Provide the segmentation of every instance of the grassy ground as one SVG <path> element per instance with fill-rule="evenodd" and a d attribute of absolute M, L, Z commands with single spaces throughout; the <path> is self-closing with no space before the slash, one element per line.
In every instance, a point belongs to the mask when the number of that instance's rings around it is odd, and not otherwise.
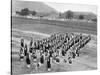
<path fill-rule="evenodd" d="M 66 25 L 66 27 L 61 25 L 52 25 L 52 23 L 50 24 L 44 24 L 42 23 L 41 25 L 41 21 L 37 21 L 24 19 L 16 18 L 18 19 L 14 18 L 11 18 L 13 19 L 12 24 L 12 69 L 13 75 L 23 74 L 38 73 L 46 73 L 47 71 L 46 67 L 46 63 L 37 70 L 36 70 L 34 65 L 31 65 L 31 67 L 29 70 L 26 66 L 26 63 L 24 61 L 20 62 L 19 59 L 18 52 L 19 54 L 20 38 L 23 37 L 24 37 L 26 43 L 28 44 L 30 39 L 30 36 L 34 38 L 34 41 L 38 39 L 46 38 L 47 37 L 51 34 L 55 32 L 59 32 L 63 33 L 68 32 L 74 32 L 79 33 L 92 34 L 92 39 L 80 52 L 80 57 L 78 57 L 74 59 L 72 64 L 70 66 L 68 63 L 64 63 L 62 62 L 63 60 L 61 56 L 60 58 L 61 62 L 59 63 L 61 64 L 59 64 L 52 62 L 52 67 L 51 72 L 55 72 L 72 71 L 77 71 L 92 70 L 96 70 L 97 68 L 97 41 L 96 30 L 94 30 L 96 27 L 94 23 L 95 28 L 93 29 L 90 25 L 89 29 L 91 30 L 85 29 L 79 28 L 78 29 L 76 25 L 74 29 L 73 27 L 68 25 L 68 28 Z M 38 32 L 41 34 L 36 34 L 33 32 Z M 62 23 L 57 22 L 56 24 L 58 23 L 60 24 Z M 87 26 L 86 24 L 85 26 Z M 35 64 L 34 62 L 33 64 Z"/>

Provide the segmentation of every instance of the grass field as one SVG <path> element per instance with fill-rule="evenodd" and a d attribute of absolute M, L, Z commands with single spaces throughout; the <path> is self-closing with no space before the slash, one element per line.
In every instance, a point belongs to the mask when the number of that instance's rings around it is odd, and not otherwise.
<path fill-rule="evenodd" d="M 60 58 L 61 62 L 60 64 L 54 63 L 52 63 L 53 68 L 52 66 L 51 72 L 55 72 L 72 71 L 77 71 L 92 70 L 96 70 L 97 68 L 97 27 L 96 23 L 92 23 L 78 22 L 67 21 L 69 22 L 54 21 L 38 20 L 26 19 L 24 18 L 12 17 L 12 43 L 11 41 L 12 47 L 12 69 L 13 75 L 25 74 L 34 73 L 42 73 L 47 72 L 46 65 L 45 63 L 43 66 L 41 66 L 37 71 L 34 67 L 34 65 L 32 65 L 30 69 L 27 68 L 25 62 L 20 62 L 19 59 L 18 52 L 19 54 L 20 38 L 22 37 L 24 38 L 26 43 L 28 44 L 31 36 L 32 38 L 33 36 L 33 40 L 35 41 L 39 39 L 45 38 L 50 36 L 51 34 L 59 32 L 63 33 L 68 32 L 81 33 L 86 34 L 90 34 L 92 35 L 92 39 L 80 52 L 80 57 L 76 57 L 73 61 L 73 62 L 70 66 L 70 64 L 63 63 L 62 57 Z"/>

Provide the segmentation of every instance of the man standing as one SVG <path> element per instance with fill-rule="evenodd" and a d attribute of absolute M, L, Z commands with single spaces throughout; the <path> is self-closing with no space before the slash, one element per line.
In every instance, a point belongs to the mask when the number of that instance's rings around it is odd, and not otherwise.
<path fill-rule="evenodd" d="M 20 52 L 20 60 L 23 60 L 24 58 L 24 39 L 22 37 L 21 41 Z"/>
<path fill-rule="evenodd" d="M 27 53 L 26 60 L 27 67 L 30 68 L 31 61 L 30 60 L 29 53 Z"/>
<path fill-rule="evenodd" d="M 47 60 L 47 70 L 50 71 L 51 69 L 50 57 L 50 55 Z"/>
<path fill-rule="evenodd" d="M 27 55 L 28 47 L 27 49 L 27 44 L 25 44 L 24 53 L 25 57 Z"/>

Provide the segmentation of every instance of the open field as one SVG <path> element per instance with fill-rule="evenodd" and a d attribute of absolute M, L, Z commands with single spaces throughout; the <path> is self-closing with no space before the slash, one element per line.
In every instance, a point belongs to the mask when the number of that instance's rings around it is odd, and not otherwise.
<path fill-rule="evenodd" d="M 49 31 L 56 32 L 59 30 L 59 32 L 80 32 L 92 34 L 97 34 L 97 23 L 85 22 L 72 21 L 68 20 L 70 21 L 64 21 L 66 22 L 62 21 L 47 20 L 37 20 L 36 18 L 36 20 L 24 18 L 12 17 L 13 18 L 12 21 L 12 25 L 13 23 L 12 27 L 16 28 L 14 27 L 19 28 L 18 26 L 20 25 L 21 29 L 22 27 L 25 28 L 27 27 L 28 30 L 33 30 L 37 28 L 39 31 L 39 29 L 43 31 L 42 29 L 45 29 L 44 32 L 48 30 L 48 32 L 52 33 Z M 26 27 L 23 27 L 24 26 Z"/>
<path fill-rule="evenodd" d="M 81 33 L 86 34 L 90 34 L 92 35 L 92 39 L 80 52 L 80 57 L 76 57 L 76 58 L 72 60 L 74 62 L 71 64 L 63 63 L 62 60 L 62 56 L 61 59 L 60 58 L 61 62 L 60 64 L 59 64 L 52 62 L 52 66 L 54 67 L 51 68 L 51 72 L 55 72 L 72 71 L 77 71 L 92 70 L 96 70 L 97 68 L 97 25 L 94 23 L 88 23 L 80 22 L 82 23 L 66 22 L 49 21 L 39 20 L 34 20 L 21 18 L 17 18 L 13 17 L 12 20 L 12 43 L 11 41 L 12 47 L 12 69 L 13 75 L 23 74 L 36 73 L 42 73 L 47 72 L 46 65 L 45 63 L 43 66 L 42 66 L 37 70 L 33 67 L 35 67 L 33 64 L 29 70 L 26 66 L 26 63 L 24 62 L 20 62 L 19 59 L 18 53 L 19 55 L 20 38 L 22 37 L 24 38 L 26 43 L 28 44 L 30 40 L 30 37 L 33 37 L 34 42 L 35 41 L 39 39 L 45 38 L 50 36 L 51 34 L 59 32 L 64 33 L 68 32 Z"/>

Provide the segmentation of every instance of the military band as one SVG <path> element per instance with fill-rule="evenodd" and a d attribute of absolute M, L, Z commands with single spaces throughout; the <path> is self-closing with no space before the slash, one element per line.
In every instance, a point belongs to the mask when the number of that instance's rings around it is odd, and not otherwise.
<path fill-rule="evenodd" d="M 31 63 L 35 63 L 32 61 L 37 61 L 37 66 L 38 67 L 39 67 L 44 64 L 46 63 L 47 65 L 47 67 L 46 67 L 48 71 L 50 71 L 52 66 L 52 61 L 54 61 L 58 63 L 60 63 L 60 57 L 64 58 L 64 62 L 66 63 L 67 62 L 70 64 L 72 64 L 72 59 L 75 59 L 76 56 L 79 57 L 79 51 L 91 40 L 91 36 L 89 35 L 87 36 L 80 34 L 67 33 L 63 34 L 57 33 L 59 34 L 54 34 L 47 38 L 40 40 L 36 40 L 38 41 L 33 42 L 33 38 L 31 36 L 31 40 L 29 46 L 29 48 L 27 44 L 26 45 L 23 38 L 21 39 L 20 54 L 20 58 L 21 60 L 24 59 L 26 60 L 26 63 L 28 68 L 31 67 L 31 65 L 30 67 Z M 36 60 L 40 60 L 38 61 Z"/>

